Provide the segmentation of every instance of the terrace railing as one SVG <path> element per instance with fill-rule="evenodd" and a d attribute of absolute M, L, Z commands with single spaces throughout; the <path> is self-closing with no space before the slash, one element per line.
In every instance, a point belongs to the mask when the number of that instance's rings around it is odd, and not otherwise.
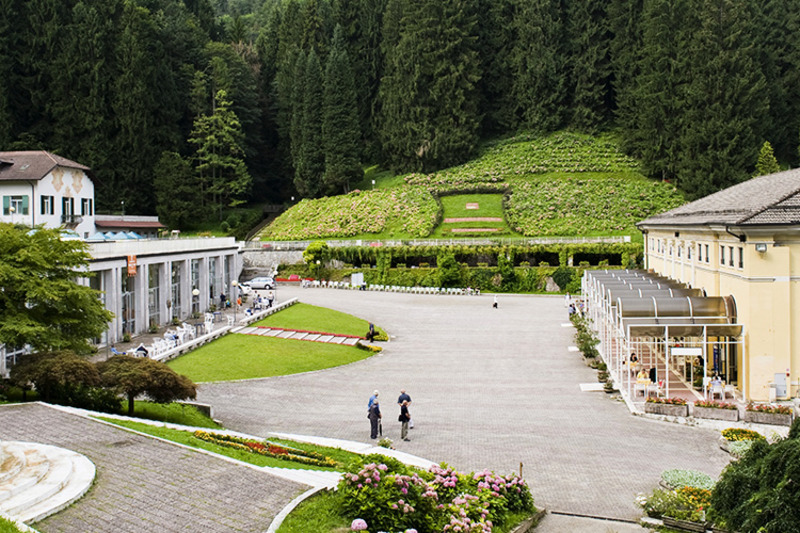
<path fill-rule="evenodd" d="M 544 244 L 573 244 L 596 243 L 624 243 L 631 242 L 631 236 L 608 236 L 606 237 L 542 237 L 520 238 L 477 238 L 455 239 L 413 239 L 391 240 L 369 240 L 365 239 L 351 240 L 326 240 L 329 247 L 349 247 L 353 246 L 376 247 L 423 246 L 442 246 L 463 245 L 470 246 L 493 245 L 521 245 Z M 313 240 L 303 241 L 248 241 L 244 246 L 244 250 L 277 250 L 281 251 L 304 250 Z"/>

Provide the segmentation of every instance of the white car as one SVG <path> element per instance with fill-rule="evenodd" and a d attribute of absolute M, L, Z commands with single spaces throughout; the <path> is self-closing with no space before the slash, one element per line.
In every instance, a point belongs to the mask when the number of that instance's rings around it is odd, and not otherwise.
<path fill-rule="evenodd" d="M 269 277 L 257 277 L 242 283 L 242 285 L 250 287 L 252 289 L 268 289 L 270 290 L 275 288 L 275 283 L 273 278 Z"/>

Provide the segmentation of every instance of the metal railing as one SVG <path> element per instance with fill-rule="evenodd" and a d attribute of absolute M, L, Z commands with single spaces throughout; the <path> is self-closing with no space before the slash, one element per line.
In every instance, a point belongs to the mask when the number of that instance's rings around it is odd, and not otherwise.
<path fill-rule="evenodd" d="M 368 240 L 364 239 L 354 240 L 325 240 L 329 247 L 348 247 L 352 246 L 375 247 L 422 246 L 442 246 L 463 245 L 470 246 L 493 245 L 524 245 L 547 244 L 574 244 L 597 243 L 631 243 L 631 236 L 608 236 L 606 237 L 542 237 L 520 238 L 479 238 L 457 239 L 436 239 Z M 310 243 L 316 241 L 307 240 L 303 241 L 248 241 L 244 246 L 244 250 L 285 251 L 304 250 Z"/>

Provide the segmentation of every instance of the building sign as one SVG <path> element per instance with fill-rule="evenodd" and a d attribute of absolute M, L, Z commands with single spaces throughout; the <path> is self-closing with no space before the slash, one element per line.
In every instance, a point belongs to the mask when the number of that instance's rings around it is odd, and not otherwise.
<path fill-rule="evenodd" d="M 129 277 L 136 276 L 137 270 L 137 264 L 135 255 L 129 255 L 127 258 L 127 273 Z"/>

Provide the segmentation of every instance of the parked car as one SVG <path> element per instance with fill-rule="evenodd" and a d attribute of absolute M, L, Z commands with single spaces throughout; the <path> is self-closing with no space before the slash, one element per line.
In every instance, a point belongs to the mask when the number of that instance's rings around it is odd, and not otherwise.
<path fill-rule="evenodd" d="M 275 282 L 273 278 L 269 277 L 257 277 L 242 283 L 242 285 L 250 287 L 252 289 L 268 289 L 270 290 L 275 288 Z"/>

